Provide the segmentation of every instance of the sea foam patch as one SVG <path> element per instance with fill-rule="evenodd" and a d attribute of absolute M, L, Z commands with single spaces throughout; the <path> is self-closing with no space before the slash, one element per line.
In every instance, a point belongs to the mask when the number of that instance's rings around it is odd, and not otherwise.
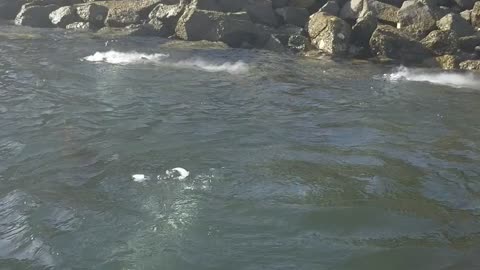
<path fill-rule="evenodd" d="M 104 52 L 96 52 L 92 55 L 84 57 L 83 60 L 91 62 L 100 62 L 125 65 L 132 64 L 140 64 L 144 63 L 181 68 L 197 69 L 209 72 L 226 72 L 232 74 L 240 74 L 248 72 L 249 68 L 248 64 L 240 60 L 233 62 L 218 62 L 198 57 L 179 60 L 170 59 L 170 55 L 160 53 L 150 54 L 135 52 L 120 52 L 111 50 Z"/>
<path fill-rule="evenodd" d="M 444 85 L 459 88 L 467 88 L 480 89 L 480 76 L 475 75 L 471 73 L 447 72 L 443 71 L 439 72 L 435 72 L 427 71 L 420 69 L 412 69 L 404 67 L 399 67 L 393 72 L 389 74 L 384 74 L 384 79 L 391 81 L 405 81 L 426 82 L 439 85 Z"/>

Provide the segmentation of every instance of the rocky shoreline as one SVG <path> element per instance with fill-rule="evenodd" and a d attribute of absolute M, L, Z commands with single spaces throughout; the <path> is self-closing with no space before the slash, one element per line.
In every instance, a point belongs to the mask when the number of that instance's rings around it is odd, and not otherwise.
<path fill-rule="evenodd" d="M 282 52 L 291 52 L 315 57 L 321 55 L 367 59 L 384 63 L 438 67 L 444 69 L 459 69 L 480 71 L 480 1 L 468 0 L 257 0 L 119 0 L 115 1 L 61 0 L 0 0 L 0 19 L 14 20 L 15 24 L 36 27 L 57 27 L 79 31 L 94 31 L 100 34 L 116 31 L 125 35 L 144 36 L 154 36 L 192 41 L 211 41 L 222 42 L 232 47 L 265 49 Z"/>

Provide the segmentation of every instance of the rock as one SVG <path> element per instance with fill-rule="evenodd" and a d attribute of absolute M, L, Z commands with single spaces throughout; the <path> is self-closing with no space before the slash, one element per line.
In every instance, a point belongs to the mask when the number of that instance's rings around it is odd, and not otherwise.
<path fill-rule="evenodd" d="M 272 34 L 264 45 L 263 48 L 267 50 L 278 52 L 285 52 L 286 50 L 286 49 L 279 38 L 276 36 Z"/>
<path fill-rule="evenodd" d="M 444 55 L 436 57 L 435 56 L 435 60 L 438 65 L 443 69 L 446 70 L 450 70 L 457 69 L 459 65 L 458 60 L 458 58 L 454 55 Z"/>
<path fill-rule="evenodd" d="M 460 14 L 461 17 L 469 23 L 471 23 L 471 12 L 473 11 L 469 10 L 464 10 L 466 11 L 462 11 Z"/>
<path fill-rule="evenodd" d="M 209 11 L 194 9 L 188 9 L 180 18 L 175 30 L 176 36 L 184 40 L 196 41 L 200 40 L 215 41 L 222 41 L 232 47 L 240 47 L 246 44 L 256 44 L 258 38 L 259 38 L 256 26 L 251 22 L 246 12 L 230 13 L 225 13 L 213 11 Z"/>
<path fill-rule="evenodd" d="M 341 9 L 339 15 L 340 18 L 345 19 L 356 19 L 361 16 L 362 10 L 367 9 L 366 2 L 365 0 L 349 0 Z"/>
<path fill-rule="evenodd" d="M 466 60 L 468 61 L 461 62 L 459 66 L 461 68 L 459 69 L 468 70 L 472 70 L 479 71 L 480 69 L 480 60 Z"/>
<path fill-rule="evenodd" d="M 398 11 L 398 23 L 397 28 L 401 29 L 402 31 L 408 33 L 412 37 L 416 39 L 420 39 L 424 38 L 427 34 L 436 28 L 436 19 L 434 10 L 423 2 L 419 0 L 415 0 L 411 1 L 406 1 Z"/>
<path fill-rule="evenodd" d="M 49 14 L 49 17 L 53 25 L 64 28 L 68 25 L 80 20 L 76 12 L 76 9 L 72 6 L 63 6 L 65 7 L 61 7 L 54 11 Z"/>
<path fill-rule="evenodd" d="M 377 19 L 372 12 L 368 12 L 362 17 L 358 19 L 356 24 L 352 28 L 352 42 L 359 47 L 368 48 L 370 39 L 373 33 L 377 27 Z"/>
<path fill-rule="evenodd" d="M 15 19 L 15 25 L 22 25 L 34 27 L 51 27 L 53 26 L 49 18 L 49 14 L 60 7 L 56 5 L 48 5 L 46 6 L 33 6 L 27 7 L 23 6 L 21 10 Z"/>
<path fill-rule="evenodd" d="M 351 0 L 343 6 L 340 12 L 340 17 L 344 19 L 356 19 L 363 16 L 367 12 L 371 11 L 379 20 L 390 23 L 398 23 L 398 17 L 397 15 L 399 8 L 395 6 L 378 1 L 374 0 Z"/>
<path fill-rule="evenodd" d="M 325 5 L 321 7 L 319 11 L 322 12 L 327 13 L 331 15 L 336 16 L 339 14 L 340 10 L 340 8 L 336 1 L 328 1 Z"/>
<path fill-rule="evenodd" d="M 318 12 L 310 16 L 309 22 L 307 24 L 307 30 L 312 43 L 319 50 L 331 55 L 340 55 L 348 53 L 351 32 L 350 25 L 340 18 L 322 12 Z"/>
<path fill-rule="evenodd" d="M 84 4 L 75 6 L 76 10 L 76 12 L 81 19 L 85 21 L 90 23 L 90 26 L 95 26 L 93 27 L 101 28 L 103 25 L 108 13 L 108 8 L 104 6 L 93 3 L 87 3 L 89 4 Z"/>
<path fill-rule="evenodd" d="M 6 19 L 11 20 L 9 19 L 14 19 L 15 17 L 20 11 L 23 5 L 29 2 L 31 2 L 27 0 L 0 0 L 0 18 Z"/>
<path fill-rule="evenodd" d="M 471 20 L 472 26 L 476 28 L 476 29 L 480 28 L 480 1 L 477 1 L 474 6 L 471 12 Z"/>
<path fill-rule="evenodd" d="M 413 39 L 404 33 L 393 27 L 386 25 L 379 25 L 372 35 L 369 43 L 371 48 L 372 54 L 380 58 L 394 59 L 406 63 L 420 63 L 425 59 L 430 57 L 431 53 L 419 42 Z"/>
<path fill-rule="evenodd" d="M 474 0 L 454 0 L 455 3 L 463 10 L 472 9 L 476 1 Z"/>
<path fill-rule="evenodd" d="M 290 36 L 287 42 L 287 47 L 295 52 L 307 51 L 309 46 L 309 39 L 302 35 L 293 35 L 291 36 Z"/>
<path fill-rule="evenodd" d="M 250 1 L 246 0 L 217 0 L 218 4 L 223 12 L 238 12 L 244 10 L 247 6 L 249 4 L 255 3 L 256 0 L 248 2 Z M 260 0 L 262 1 L 264 0 Z"/>
<path fill-rule="evenodd" d="M 421 41 L 424 46 L 432 51 L 436 55 L 454 54 L 457 52 L 458 42 L 458 37 L 454 32 L 446 30 L 435 30 L 430 33 Z"/>
<path fill-rule="evenodd" d="M 156 33 L 157 36 L 165 37 L 169 37 L 173 35 L 174 35 L 174 27 L 173 29 L 171 25 L 168 25 L 164 23 L 156 18 L 152 19 L 148 22 Z"/>
<path fill-rule="evenodd" d="M 153 9 L 161 0 L 142 0 L 136 1 L 122 0 L 120 1 L 110 1 L 104 2 L 108 9 L 108 13 L 105 21 L 105 25 L 111 27 L 122 27 L 130 25 L 134 25 L 139 24 L 147 20 L 148 15 Z"/>
<path fill-rule="evenodd" d="M 278 21 L 275 13 L 273 9 L 271 0 L 257 0 L 250 4 L 246 7 L 247 13 L 252 21 L 256 23 L 264 24 L 270 26 L 274 26 L 274 27 L 278 25 Z"/>
<path fill-rule="evenodd" d="M 475 47 L 480 45 L 480 34 L 475 34 L 477 35 L 473 35 L 464 37 L 460 37 L 458 41 L 458 46 L 462 51 L 469 52 L 473 52 L 475 48 Z"/>
<path fill-rule="evenodd" d="M 437 20 L 437 26 L 440 30 L 451 31 L 455 32 L 456 35 L 460 37 L 471 35 L 475 32 L 472 26 L 459 15 L 454 13 L 450 13 L 441 18 L 438 22 Z"/>
<path fill-rule="evenodd" d="M 64 28 L 71 30 L 89 30 L 93 28 L 89 22 L 75 22 L 70 24 L 69 24 Z"/>
<path fill-rule="evenodd" d="M 272 0 L 272 7 L 275 9 L 285 7 L 288 5 L 289 0 Z"/>
<path fill-rule="evenodd" d="M 149 17 L 151 19 L 155 19 L 155 18 L 161 21 L 167 21 L 172 19 L 179 18 L 183 12 L 185 7 L 185 4 L 180 0 L 173 0 L 169 1 L 164 2 L 166 3 L 161 3 L 159 4 L 150 12 Z"/>
<path fill-rule="evenodd" d="M 218 11 L 223 11 L 222 8 L 217 1 L 218 0 L 191 0 L 191 2 L 189 6 L 190 8 L 194 8 L 203 10 Z"/>
<path fill-rule="evenodd" d="M 307 8 L 307 9 L 311 7 L 311 6 L 315 4 L 316 0 L 290 0 L 289 2 L 289 6 L 291 6 L 303 8 Z"/>
<path fill-rule="evenodd" d="M 283 8 L 279 8 L 274 11 L 279 15 L 279 16 L 285 24 L 289 24 L 304 27 L 305 25 L 308 21 L 309 16 L 309 12 L 304 8 L 289 7 L 285 7 Z"/>

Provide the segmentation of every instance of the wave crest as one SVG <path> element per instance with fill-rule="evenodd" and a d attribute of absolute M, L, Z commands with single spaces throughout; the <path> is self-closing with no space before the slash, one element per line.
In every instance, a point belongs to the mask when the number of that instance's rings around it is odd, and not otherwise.
<path fill-rule="evenodd" d="M 233 74 L 239 74 L 248 72 L 249 65 L 242 61 L 217 63 L 217 62 L 212 61 L 200 58 L 199 57 L 181 60 L 172 60 L 168 54 L 157 53 L 155 54 L 148 54 L 136 52 L 120 52 L 111 50 L 106 52 L 96 52 L 92 55 L 84 57 L 83 60 L 91 62 L 101 62 L 113 64 L 123 64 L 121 65 L 147 63 L 151 64 L 181 68 L 197 69 L 209 72 L 227 72 Z"/>

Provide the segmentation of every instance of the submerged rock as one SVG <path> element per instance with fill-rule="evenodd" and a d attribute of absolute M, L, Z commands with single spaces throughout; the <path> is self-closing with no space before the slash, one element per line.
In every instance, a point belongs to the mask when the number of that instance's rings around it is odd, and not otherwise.
<path fill-rule="evenodd" d="M 350 25 L 343 20 L 335 16 L 321 12 L 317 12 L 311 16 L 307 26 L 307 30 L 312 43 L 316 48 L 325 53 L 332 55 L 340 55 L 348 53 L 351 32 Z"/>
<path fill-rule="evenodd" d="M 49 5 L 45 6 L 28 6 L 30 7 L 23 6 L 22 9 L 15 19 L 15 25 L 21 25 L 35 27 L 51 27 L 53 26 L 51 22 L 49 17 L 50 13 L 59 8 L 59 6 L 55 5 Z"/>
<path fill-rule="evenodd" d="M 380 25 L 373 33 L 369 43 L 373 55 L 385 59 L 394 59 L 406 63 L 420 63 L 425 59 L 430 57 L 431 53 L 419 42 L 415 40 L 393 27 L 385 25 Z"/>

